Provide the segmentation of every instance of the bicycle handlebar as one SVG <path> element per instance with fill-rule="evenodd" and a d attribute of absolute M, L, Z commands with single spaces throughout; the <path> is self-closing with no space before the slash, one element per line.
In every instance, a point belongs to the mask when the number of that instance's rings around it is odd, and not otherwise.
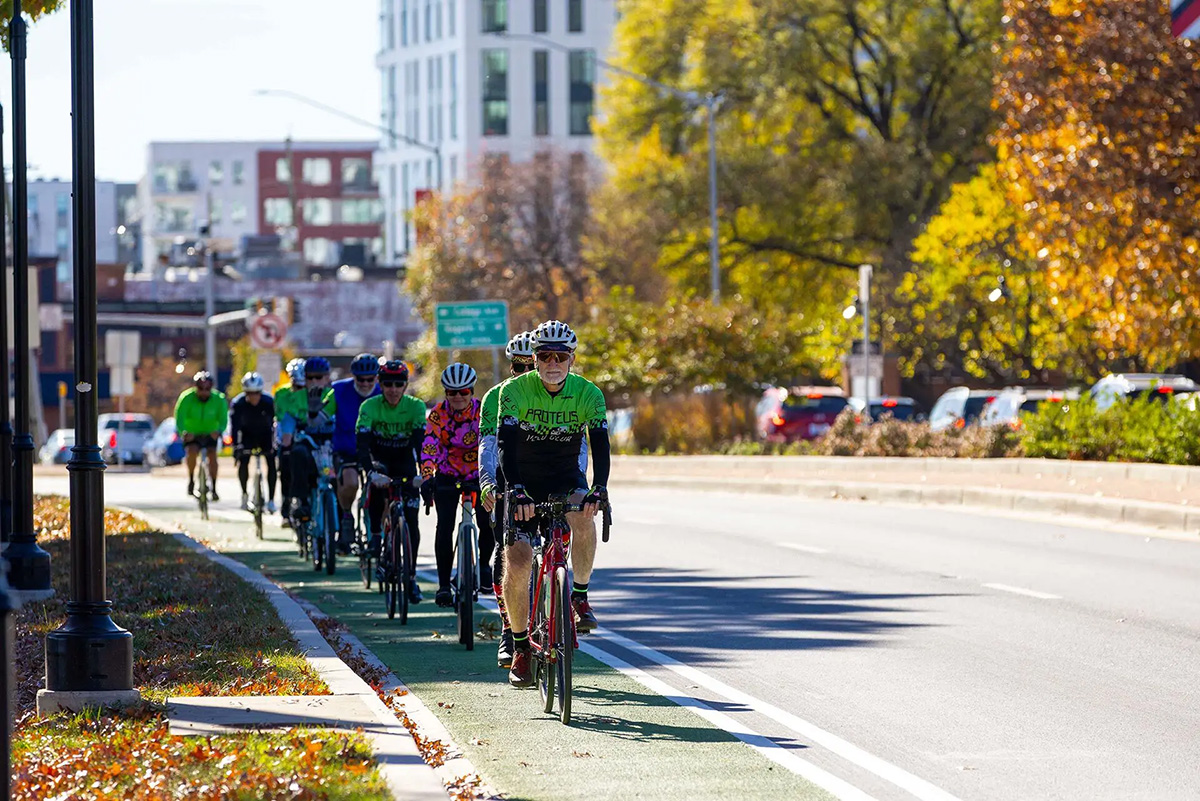
<path fill-rule="evenodd" d="M 572 503 L 565 501 L 550 501 L 533 504 L 538 515 L 562 513 L 580 512 L 584 510 L 584 503 Z M 611 504 L 608 500 L 601 504 L 602 518 L 602 542 L 609 542 L 612 521 L 611 510 Z"/>

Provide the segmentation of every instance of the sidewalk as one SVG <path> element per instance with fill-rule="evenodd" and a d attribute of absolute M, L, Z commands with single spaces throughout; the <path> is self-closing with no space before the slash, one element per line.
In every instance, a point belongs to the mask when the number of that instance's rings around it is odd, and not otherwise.
<path fill-rule="evenodd" d="M 1174 468 L 1157 465 L 1096 464 L 1034 460 L 962 460 L 888 459 L 851 457 L 816 458 L 756 457 L 615 457 L 612 483 L 722 491 L 791 494 L 820 499 L 841 498 L 859 500 L 993 508 L 1018 512 L 1062 514 L 1102 521 L 1160 528 L 1169 532 L 1200 536 L 1200 485 L 1195 468 Z"/>

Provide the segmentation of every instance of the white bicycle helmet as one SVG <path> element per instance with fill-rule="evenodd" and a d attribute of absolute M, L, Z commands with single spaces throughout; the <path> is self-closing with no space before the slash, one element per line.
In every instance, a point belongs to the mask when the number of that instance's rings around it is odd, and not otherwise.
<path fill-rule="evenodd" d="M 572 353 L 577 349 L 578 341 L 575 332 L 566 324 L 557 320 L 549 320 L 539 325 L 533 333 L 535 349 L 542 349 L 564 351 Z"/>
<path fill-rule="evenodd" d="M 473 387 L 477 379 L 476 371 L 467 364 L 457 362 L 448 366 L 441 374 L 441 382 L 444 388 L 450 390 L 458 390 Z"/>
<path fill-rule="evenodd" d="M 241 380 L 241 386 L 244 392 L 263 392 L 265 384 L 262 375 L 257 372 L 246 372 Z"/>
<path fill-rule="evenodd" d="M 510 340 L 505 349 L 505 355 L 510 361 L 520 359 L 526 359 L 531 360 L 534 356 L 534 332 L 530 331 L 525 331 L 515 336 Z"/>
<path fill-rule="evenodd" d="M 297 387 L 305 387 L 305 359 L 295 358 L 287 364 L 286 371 L 293 385 Z"/>

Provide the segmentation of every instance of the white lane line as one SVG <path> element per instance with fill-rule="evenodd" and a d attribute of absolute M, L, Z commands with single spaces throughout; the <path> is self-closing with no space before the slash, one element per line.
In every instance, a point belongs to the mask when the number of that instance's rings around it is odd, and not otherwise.
<path fill-rule="evenodd" d="M 734 688 L 668 656 L 621 635 L 606 629 L 597 629 L 594 634 L 635 653 L 731 701 L 742 705 L 779 723 L 846 760 L 925 801 L 960 801 L 957 797 L 926 781 L 795 715 Z"/>
<path fill-rule="evenodd" d="M 826 554 L 830 552 L 826 549 L 818 547 L 786 542 L 781 542 L 777 545 L 790 549 L 815 554 Z"/>
<path fill-rule="evenodd" d="M 742 725 L 727 715 L 716 710 L 699 700 L 678 690 L 608 652 L 581 641 L 580 650 L 590 655 L 652 691 L 685 708 L 717 727 L 729 733 L 766 758 L 809 781 L 844 801 L 874 801 L 873 797 L 850 784 L 788 750 L 778 743 Z"/>
<path fill-rule="evenodd" d="M 874 797 L 797 755 L 773 740 L 749 728 L 709 706 L 702 701 L 675 688 L 608 652 L 581 640 L 579 649 L 630 678 L 650 690 L 685 708 L 741 741 L 768 759 L 809 781 L 844 801 L 877 801 Z M 480 596 L 476 604 L 492 612 L 499 612 L 495 600 L 492 596 Z M 417 575 L 428 581 L 436 581 L 436 574 L 428 569 L 417 569 Z"/>
<path fill-rule="evenodd" d="M 1045 600 L 1060 600 L 1061 596 L 1056 595 L 1000 583 L 985 583 L 981 585 L 987 588 Z"/>

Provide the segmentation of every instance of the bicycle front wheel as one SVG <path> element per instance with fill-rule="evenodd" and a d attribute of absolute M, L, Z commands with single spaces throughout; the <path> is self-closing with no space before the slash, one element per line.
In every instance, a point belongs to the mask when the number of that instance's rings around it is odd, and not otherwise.
<path fill-rule="evenodd" d="M 474 649 L 473 615 L 475 584 L 475 569 L 473 550 L 474 527 L 464 526 L 460 528 L 458 546 L 459 555 L 458 564 L 458 590 L 456 598 L 459 642 L 467 647 L 468 652 Z"/>
<path fill-rule="evenodd" d="M 557 662 L 557 673 L 560 720 L 565 725 L 569 725 L 571 713 L 572 687 L 572 665 L 574 645 L 574 637 L 573 614 L 570 602 L 570 585 L 565 567 L 558 567 L 555 574 L 555 584 L 557 611 L 555 645 L 555 654 Z"/>
<path fill-rule="evenodd" d="M 325 560 L 325 572 L 329 575 L 333 575 L 336 570 L 336 549 L 338 534 L 337 503 L 332 490 L 327 488 L 323 493 L 322 510 L 323 515 L 322 524 L 324 540 Z"/>
<path fill-rule="evenodd" d="M 537 642 L 533 651 L 533 659 L 544 712 L 549 713 L 553 711 L 555 699 L 556 669 L 554 662 L 554 648 L 552 638 L 554 626 L 553 622 L 553 588 L 550 581 L 542 580 L 540 560 L 534 559 L 534 574 L 537 586 L 530 638 L 534 637 L 536 632 Z"/>
<path fill-rule="evenodd" d="M 208 477 L 207 454 L 202 450 L 199 458 L 201 462 L 199 466 L 198 487 L 199 491 L 197 496 L 201 518 L 204 520 L 209 520 L 208 508 L 209 494 Z"/>
<path fill-rule="evenodd" d="M 398 544 L 396 568 L 397 572 L 398 613 L 401 625 L 407 625 L 409 612 L 411 588 L 415 578 L 410 568 L 410 563 L 414 557 L 411 552 L 411 543 L 410 534 L 402 509 L 396 508 L 397 521 L 395 529 L 398 535 L 397 540 Z"/>
<path fill-rule="evenodd" d="M 264 539 L 263 528 L 264 498 L 263 485 L 263 481 L 261 473 L 256 471 L 255 481 L 254 502 L 254 519 L 256 535 L 259 540 Z"/>

